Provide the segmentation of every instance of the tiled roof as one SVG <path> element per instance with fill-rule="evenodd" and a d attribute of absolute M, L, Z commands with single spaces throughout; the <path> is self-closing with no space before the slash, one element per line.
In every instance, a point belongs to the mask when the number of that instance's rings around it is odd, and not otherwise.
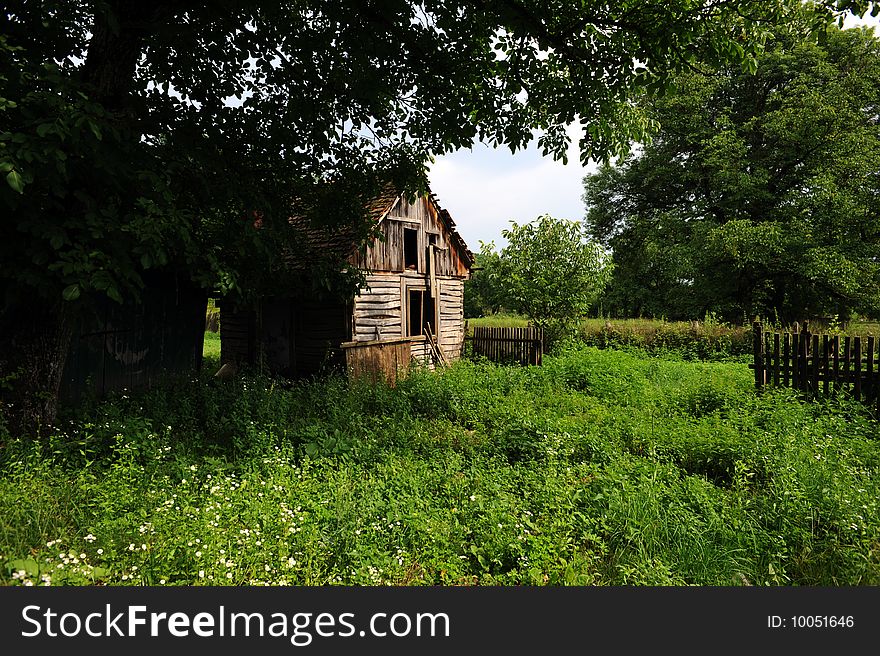
<path fill-rule="evenodd" d="M 313 225 L 305 213 L 296 213 L 288 220 L 305 243 L 297 257 L 291 256 L 287 258 L 289 265 L 296 269 L 306 269 L 324 256 L 333 255 L 340 259 L 344 259 L 352 255 L 358 246 L 357 232 L 353 227 Z M 388 187 L 368 202 L 366 209 L 371 221 L 378 223 L 391 208 L 400 195 L 390 187 Z"/>

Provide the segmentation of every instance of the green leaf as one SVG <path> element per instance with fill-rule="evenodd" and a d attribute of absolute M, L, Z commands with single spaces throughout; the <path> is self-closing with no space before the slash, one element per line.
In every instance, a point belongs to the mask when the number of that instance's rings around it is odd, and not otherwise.
<path fill-rule="evenodd" d="M 67 287 L 63 290 L 62 295 L 65 301 L 74 301 L 79 298 L 81 292 L 80 288 L 78 284 L 72 284 Z"/>
<path fill-rule="evenodd" d="M 25 559 L 18 559 L 14 560 L 9 563 L 10 569 L 15 570 L 23 570 L 31 577 L 38 577 L 40 569 L 39 565 L 33 558 L 29 558 Z"/>
<path fill-rule="evenodd" d="M 98 141 L 102 140 L 102 136 L 101 131 L 99 125 L 89 120 L 89 126 L 92 132 Z"/>
<path fill-rule="evenodd" d="M 22 179 L 19 173 L 14 170 L 10 170 L 6 177 L 6 181 L 13 190 L 21 194 L 23 193 L 24 184 Z"/>
<path fill-rule="evenodd" d="M 43 123 L 38 126 L 36 130 L 38 136 L 42 138 L 45 137 L 49 133 L 53 131 L 54 127 L 53 123 Z"/>

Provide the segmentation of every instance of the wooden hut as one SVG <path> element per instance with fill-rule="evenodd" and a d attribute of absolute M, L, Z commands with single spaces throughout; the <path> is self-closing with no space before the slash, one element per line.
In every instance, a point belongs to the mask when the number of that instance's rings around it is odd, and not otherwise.
<path fill-rule="evenodd" d="M 384 238 L 373 240 L 364 251 L 342 234 L 312 229 L 307 233 L 311 249 L 333 249 L 365 273 L 366 285 L 352 298 L 340 301 L 325 301 L 293 289 L 261 300 L 256 307 L 242 308 L 223 301 L 220 308 L 221 361 L 261 365 L 271 373 L 299 377 L 346 364 L 357 373 L 379 373 L 393 381 L 400 369 L 414 360 L 429 366 L 459 358 L 464 340 L 463 309 L 463 286 L 475 261 L 447 211 L 441 208 L 431 193 L 411 203 L 404 196 L 389 193 L 372 201 L 370 212 Z"/>

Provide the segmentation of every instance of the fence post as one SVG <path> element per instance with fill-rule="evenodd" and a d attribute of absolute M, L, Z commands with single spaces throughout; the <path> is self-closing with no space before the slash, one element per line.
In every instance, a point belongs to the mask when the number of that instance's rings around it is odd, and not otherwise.
<path fill-rule="evenodd" d="M 772 367 L 773 385 L 778 388 L 780 381 L 780 336 L 778 332 L 774 332 L 773 339 L 773 363 Z"/>
<path fill-rule="evenodd" d="M 762 324 L 758 321 L 753 322 L 753 341 L 754 363 L 755 382 L 756 388 L 761 389 L 764 383 L 764 367 L 763 346 L 764 344 L 762 332 Z"/>

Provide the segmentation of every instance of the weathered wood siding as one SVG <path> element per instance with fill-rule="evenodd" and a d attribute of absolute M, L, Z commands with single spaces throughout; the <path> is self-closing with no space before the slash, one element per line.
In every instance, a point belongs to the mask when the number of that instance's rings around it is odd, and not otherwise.
<path fill-rule="evenodd" d="M 407 317 L 406 306 L 409 290 L 431 290 L 432 267 L 438 296 L 436 300 L 437 324 L 435 338 L 446 359 L 451 360 L 459 359 L 464 339 L 463 314 L 463 282 L 469 275 L 469 265 L 458 246 L 459 242 L 438 212 L 437 205 L 426 195 L 412 204 L 401 197 L 392 207 L 381 223 L 384 239 L 376 240 L 365 253 L 355 258 L 354 263 L 368 271 L 367 285 L 355 299 L 352 320 L 352 340 L 361 342 L 407 336 Z M 405 266 L 405 229 L 417 229 L 417 265 L 414 270 Z M 413 357 L 422 361 L 430 361 L 429 347 L 424 344 L 412 348 Z M 430 244 L 433 240 L 435 246 L 432 264 Z"/>
<path fill-rule="evenodd" d="M 437 276 L 461 277 L 466 278 L 469 274 L 468 265 L 454 244 L 449 230 L 440 218 L 434 205 L 426 195 L 410 205 L 405 199 L 399 199 L 381 223 L 381 230 L 386 238 L 375 240 L 365 253 L 356 257 L 355 262 L 358 267 L 373 272 L 402 272 L 406 270 L 404 263 L 404 228 L 418 229 L 417 249 L 418 259 L 417 273 L 428 274 L 427 250 L 429 243 L 429 235 L 436 235 L 436 245 L 441 248 L 436 255 Z"/>
<path fill-rule="evenodd" d="M 451 361 L 459 359 L 464 341 L 463 293 L 464 281 L 460 279 L 440 280 L 440 300 L 439 335 L 438 344 L 447 359 Z"/>
<path fill-rule="evenodd" d="M 256 331 L 256 312 L 249 308 L 236 307 L 228 301 L 220 303 L 221 364 L 232 363 L 245 363 L 252 364 L 254 360 Z"/>
<path fill-rule="evenodd" d="M 354 300 L 352 331 L 353 341 L 363 342 L 394 338 L 404 336 L 402 318 L 401 275 L 385 273 L 367 275 L 367 285 Z"/>
<path fill-rule="evenodd" d="M 389 340 L 362 342 L 353 341 L 342 344 L 346 357 L 346 367 L 351 376 L 374 382 L 383 381 L 392 386 L 400 379 L 405 377 L 410 365 L 411 359 L 410 342 L 405 338 L 398 338 Z"/>
<path fill-rule="evenodd" d="M 101 398 L 112 392 L 147 388 L 171 376 L 193 376 L 201 367 L 204 338 L 204 327 L 207 298 L 206 294 L 186 281 L 160 276 L 148 280 L 139 302 L 128 301 L 121 305 L 100 296 L 94 299 L 94 312 L 83 317 L 74 328 L 59 387 L 59 398 L 64 402 L 76 403 L 84 397 Z"/>
<path fill-rule="evenodd" d="M 429 346 L 426 340 L 422 338 L 415 341 L 411 344 L 411 354 L 413 359 L 417 362 L 431 369 L 435 369 Z"/>
<path fill-rule="evenodd" d="M 257 320 L 258 328 L 258 333 L 261 337 L 262 363 L 271 373 L 290 377 L 295 375 L 293 353 L 293 311 L 290 300 L 285 298 L 269 298 L 263 300 Z"/>
<path fill-rule="evenodd" d="M 306 376 L 344 363 L 344 356 L 340 347 L 341 343 L 348 340 L 351 312 L 349 304 L 339 302 L 307 301 L 282 298 L 264 299 L 258 309 L 237 308 L 227 303 L 222 304 L 220 310 L 221 363 L 234 362 L 264 367 L 271 373 L 287 376 Z"/>
<path fill-rule="evenodd" d="M 405 306 L 408 289 L 426 289 L 430 286 L 425 276 L 411 273 L 401 274 L 382 273 L 369 275 L 367 279 L 368 285 L 355 297 L 352 328 L 353 341 L 362 342 L 381 340 L 406 336 L 406 325 Z M 446 358 L 451 361 L 459 359 L 464 339 L 463 312 L 463 280 L 456 278 L 442 278 L 437 281 L 440 292 L 437 341 Z M 419 359 L 423 359 L 427 351 L 413 348 L 413 354 Z"/>

